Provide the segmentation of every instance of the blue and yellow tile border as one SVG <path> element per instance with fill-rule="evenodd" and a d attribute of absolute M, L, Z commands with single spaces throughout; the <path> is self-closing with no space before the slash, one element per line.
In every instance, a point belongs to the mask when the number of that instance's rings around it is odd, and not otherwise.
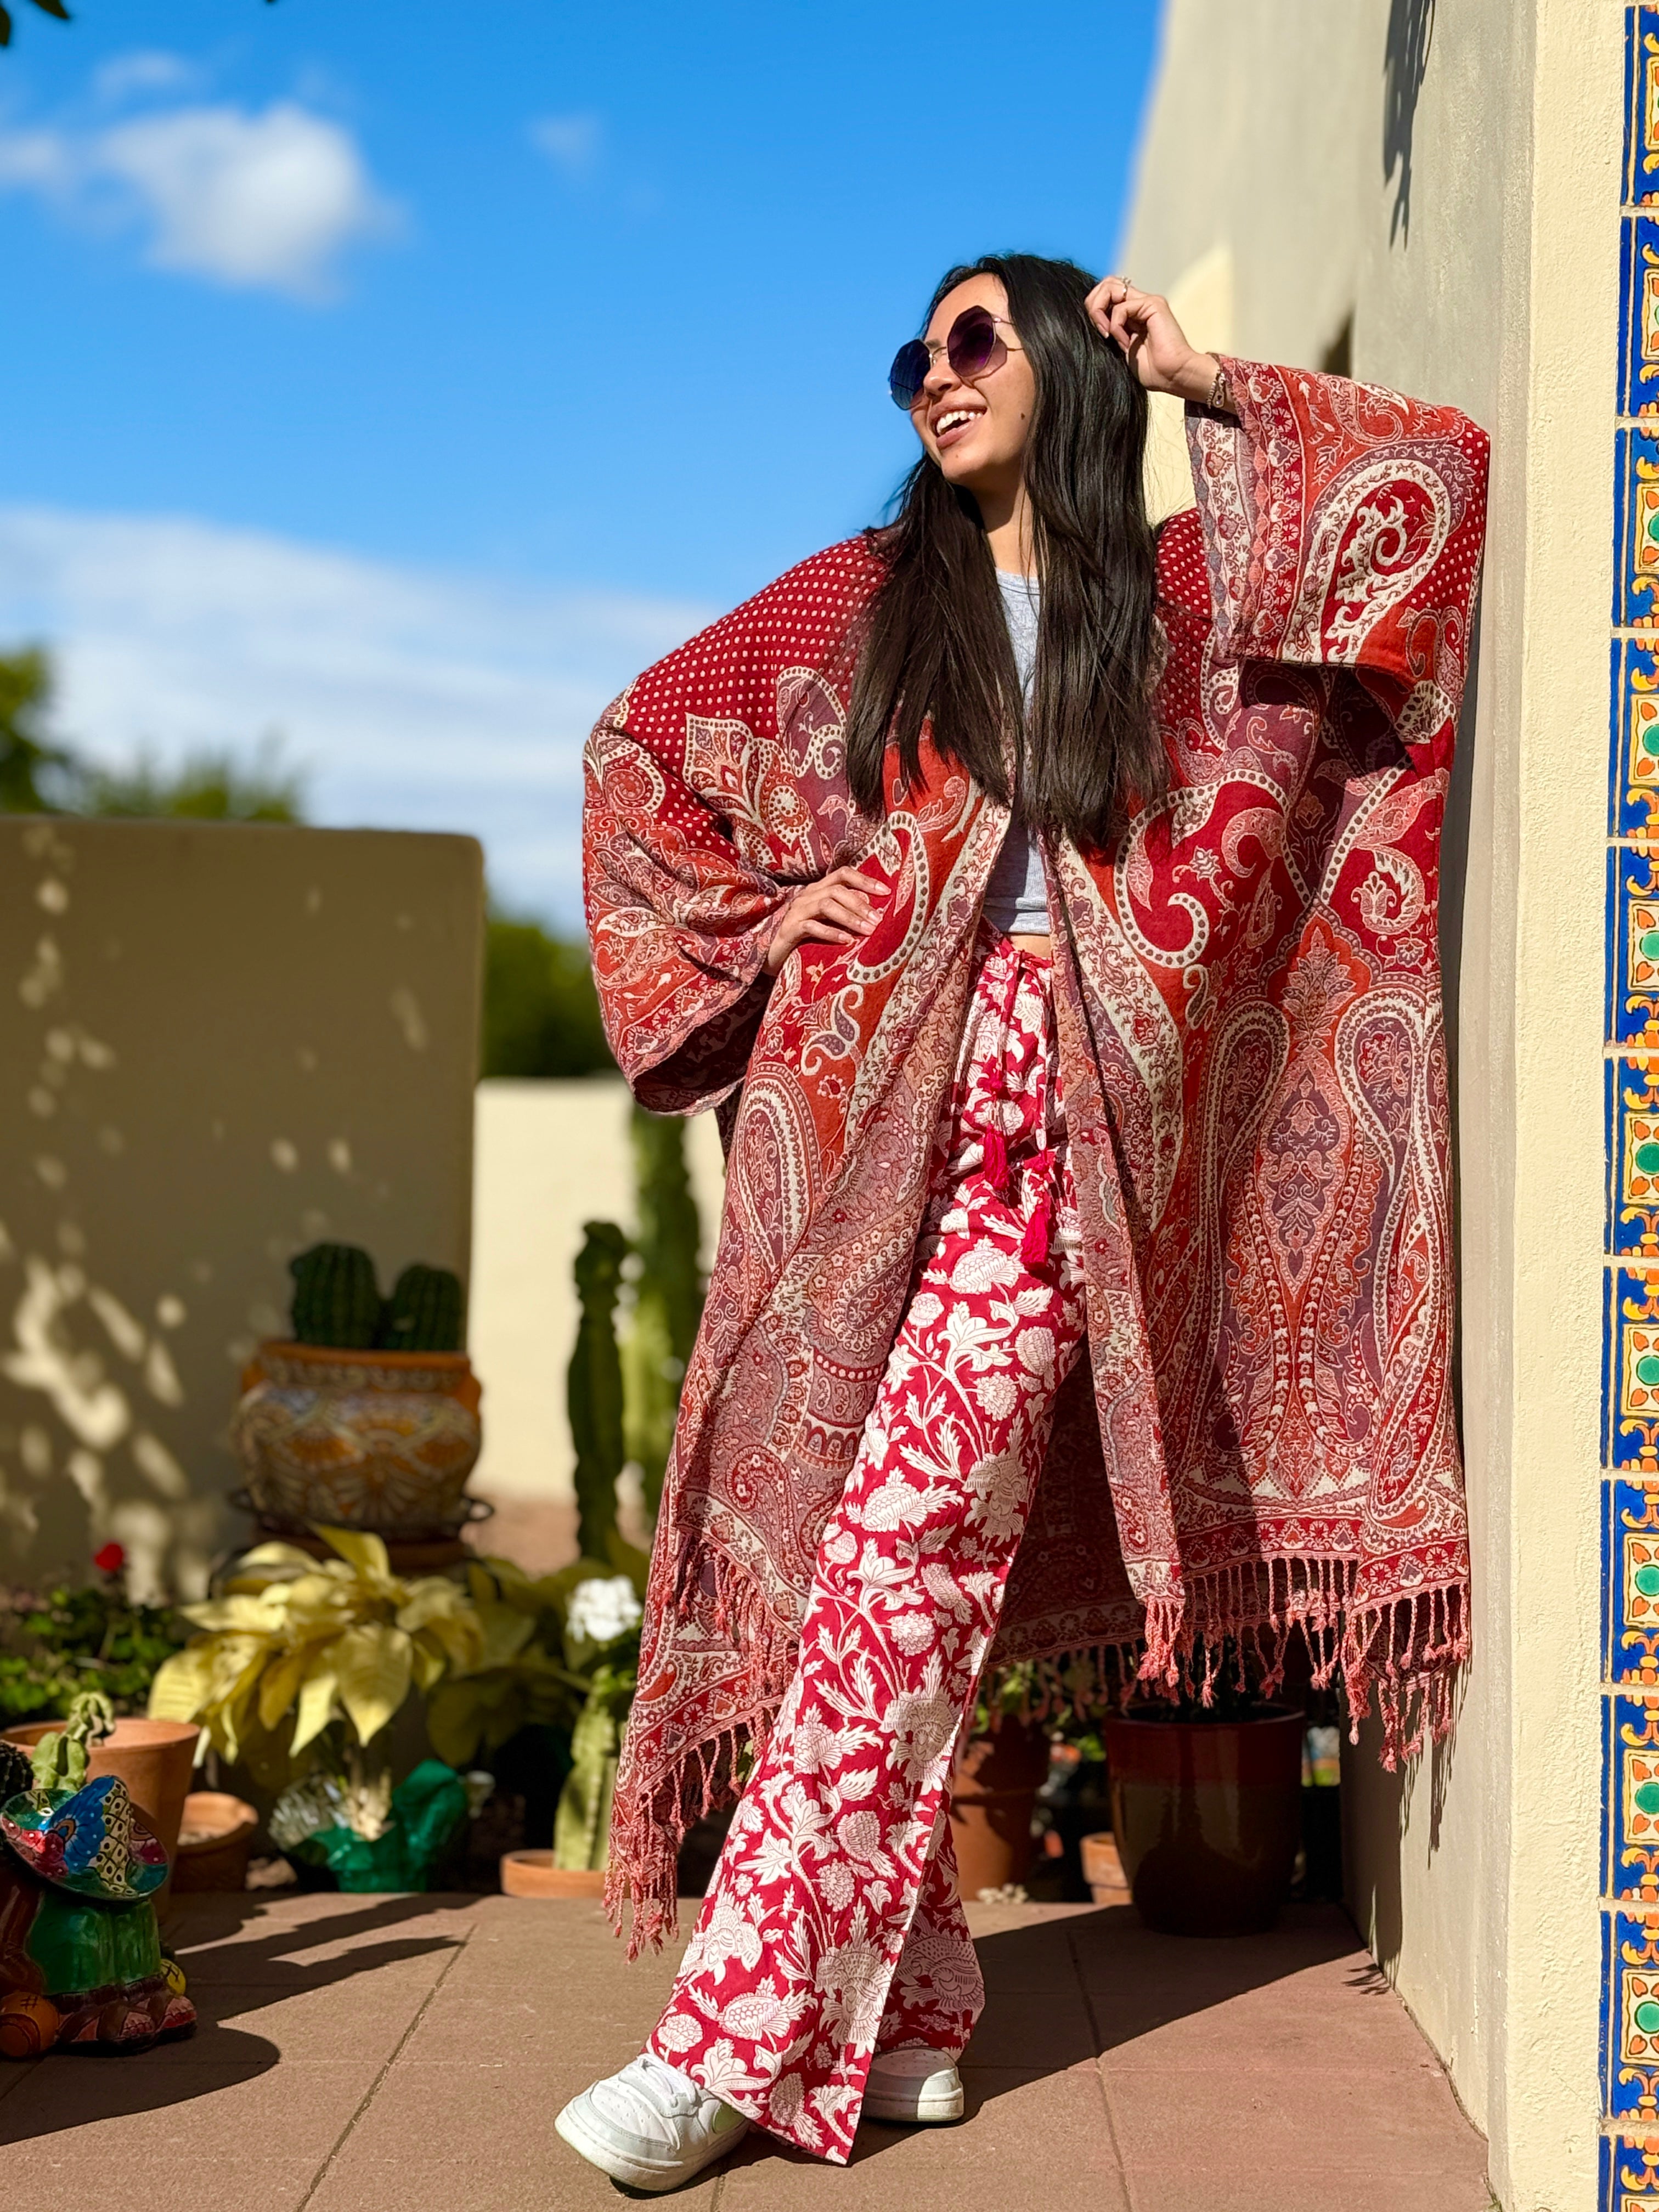
<path fill-rule="evenodd" d="M 1659 5 L 1625 8 L 1625 112 L 1621 193 L 1611 626 L 1606 1030 L 1607 1224 L 1603 1299 L 1602 1448 L 1602 1754 L 1601 2212 L 1659 2212 Z"/>

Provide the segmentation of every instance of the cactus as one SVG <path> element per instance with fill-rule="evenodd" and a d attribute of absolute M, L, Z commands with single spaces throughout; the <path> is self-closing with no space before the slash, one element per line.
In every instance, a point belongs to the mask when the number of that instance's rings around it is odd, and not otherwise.
<path fill-rule="evenodd" d="M 343 1349 L 367 1349 L 375 1346 L 380 1322 L 381 1302 L 373 1261 L 366 1252 L 354 1246 L 323 1243 L 299 1255 L 289 1262 L 295 1285 L 290 1309 L 293 1340 L 307 1345 Z"/>
<path fill-rule="evenodd" d="M 611 1808 L 623 1728 L 635 1688 L 635 1674 L 602 1665 L 594 1672 L 592 1688 L 579 1717 L 571 1740 L 573 1765 L 561 1792 L 555 1816 L 554 1863 L 561 1869 L 602 1869 L 606 1866 Z"/>
<path fill-rule="evenodd" d="M 640 1466 L 647 1509 L 654 1520 L 674 1430 L 683 1377 L 693 1348 L 705 1295 L 699 1262 L 701 1224 L 686 1167 L 684 1121 L 650 1115 L 636 1107 L 631 1118 L 640 1226 L 636 1246 L 642 1264 L 629 1328 L 622 1348 L 625 1394 L 626 1454 Z"/>
<path fill-rule="evenodd" d="M 574 1480 L 579 1514 L 579 1547 L 583 1557 L 603 1561 L 613 1558 L 617 1542 L 616 1484 L 623 1465 L 623 1382 L 615 1328 L 615 1309 L 629 1241 L 615 1224 L 596 1220 L 585 1224 L 585 1243 L 574 1263 L 575 1281 L 581 1310 L 575 1348 L 568 1371 L 568 1407 L 575 1455 Z"/>
<path fill-rule="evenodd" d="M 377 1340 L 379 1348 L 423 1352 L 458 1352 L 462 1349 L 465 1314 L 464 1291 L 459 1278 L 450 1270 L 414 1265 L 404 1269 L 383 1309 Z"/>
<path fill-rule="evenodd" d="M 32 1763 L 34 1788 L 47 1791 L 80 1789 L 87 1778 L 89 1749 L 114 1732 L 115 1711 L 108 1698 L 100 1692 L 87 1692 L 75 1698 L 63 1728 L 46 1733 L 35 1747 Z"/>

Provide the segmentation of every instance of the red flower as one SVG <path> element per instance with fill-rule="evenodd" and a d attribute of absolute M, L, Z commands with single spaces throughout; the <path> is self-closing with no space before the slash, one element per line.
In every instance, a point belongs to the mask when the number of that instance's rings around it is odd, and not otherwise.
<path fill-rule="evenodd" d="M 94 1556 L 93 1564 L 102 1573 L 112 1576 L 119 1573 L 125 1565 L 126 1556 L 124 1547 L 118 1542 L 112 1541 L 102 1547 Z"/>

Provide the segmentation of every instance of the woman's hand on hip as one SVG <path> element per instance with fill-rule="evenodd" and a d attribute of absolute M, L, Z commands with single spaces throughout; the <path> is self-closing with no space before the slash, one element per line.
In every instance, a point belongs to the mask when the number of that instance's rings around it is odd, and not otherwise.
<path fill-rule="evenodd" d="M 1090 317 L 1102 333 L 1121 346 L 1139 382 L 1148 392 L 1169 394 L 1201 405 L 1208 402 L 1220 366 L 1215 356 L 1193 349 L 1164 297 L 1141 291 L 1121 276 L 1107 276 L 1091 291 L 1085 303 Z"/>
<path fill-rule="evenodd" d="M 804 941 L 823 942 L 842 947 L 852 945 L 866 934 L 875 919 L 870 899 L 887 888 L 879 880 L 860 875 L 854 866 L 839 866 L 822 879 L 805 885 L 794 894 L 772 939 L 765 963 L 768 973 L 775 975 L 790 953 Z"/>

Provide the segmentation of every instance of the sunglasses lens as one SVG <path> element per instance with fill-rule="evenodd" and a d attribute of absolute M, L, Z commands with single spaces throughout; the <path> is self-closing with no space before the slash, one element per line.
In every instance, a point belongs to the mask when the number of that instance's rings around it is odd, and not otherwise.
<path fill-rule="evenodd" d="M 927 348 L 920 340 L 912 340 L 899 349 L 890 368 L 890 391 L 894 402 L 907 411 L 913 407 L 921 392 L 930 366 L 930 361 Z"/>
<path fill-rule="evenodd" d="M 988 310 L 979 307 L 965 310 L 952 324 L 945 349 L 952 369 L 959 378 L 968 379 L 984 371 L 992 362 L 999 346 L 994 320 Z"/>

